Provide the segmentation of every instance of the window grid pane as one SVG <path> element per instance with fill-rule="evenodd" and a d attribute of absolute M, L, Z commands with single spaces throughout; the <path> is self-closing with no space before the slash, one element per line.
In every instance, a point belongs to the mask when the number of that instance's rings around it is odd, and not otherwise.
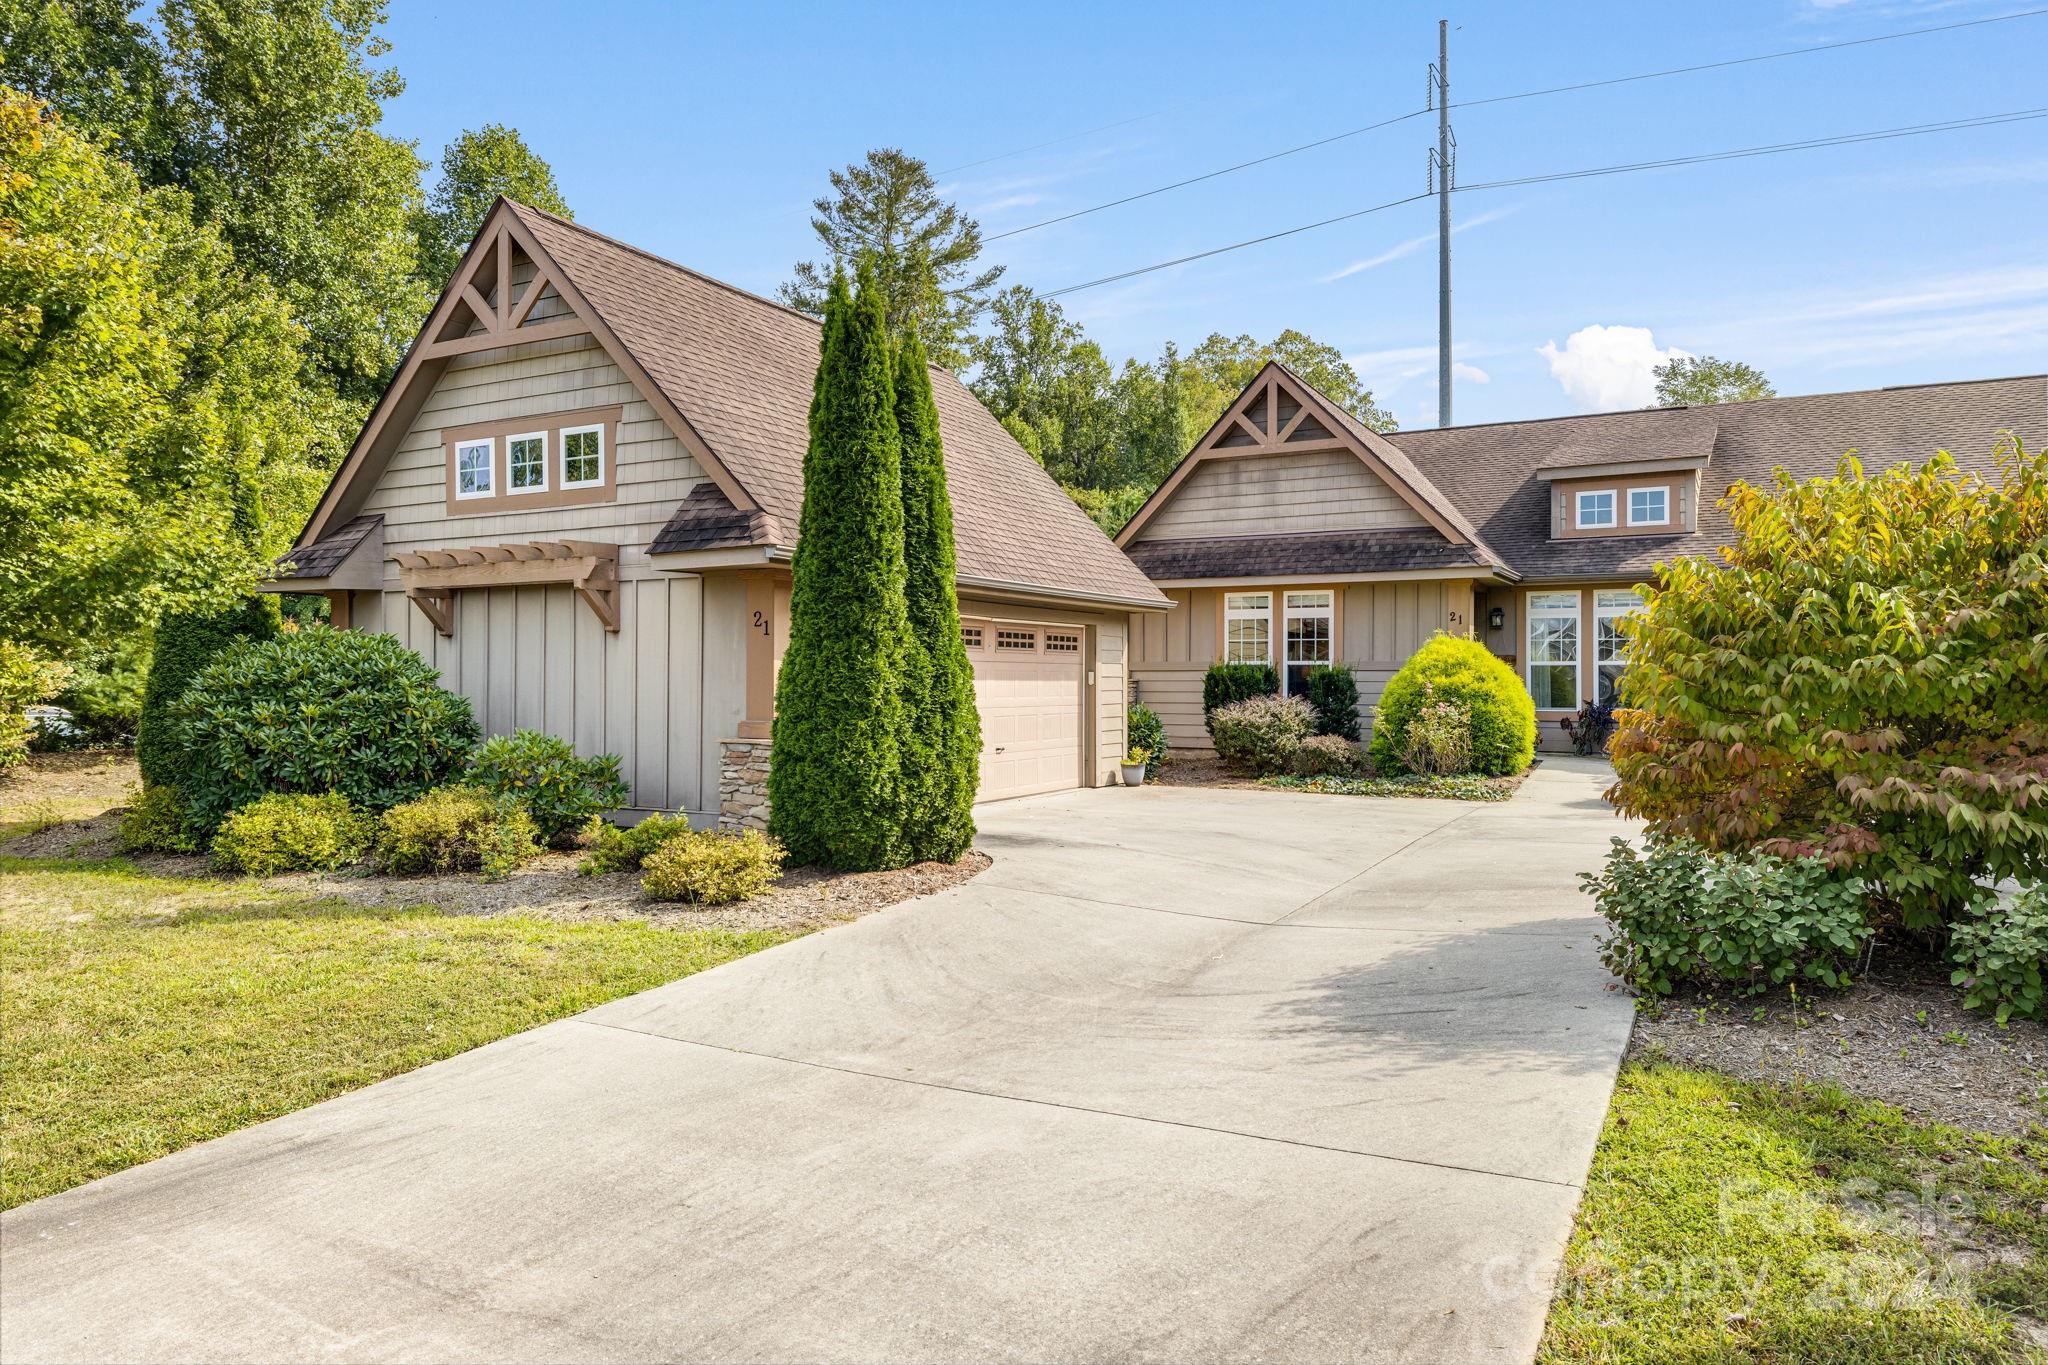
<path fill-rule="evenodd" d="M 514 438 L 508 442 L 508 473 L 511 488 L 515 490 L 543 489 L 546 485 L 545 440 L 542 436 Z"/>
<path fill-rule="evenodd" d="M 1581 528 L 1612 527 L 1615 522 L 1615 495 L 1612 491 L 1595 492 L 1583 492 L 1577 495 L 1577 523 Z"/>
<path fill-rule="evenodd" d="M 601 433 L 595 430 L 570 432 L 563 435 L 565 484 L 599 483 L 602 479 Z"/>
<path fill-rule="evenodd" d="M 1668 490 L 1662 487 L 1650 489 L 1635 489 L 1630 492 L 1629 516 L 1631 524 L 1659 524 L 1667 522 Z"/>
<path fill-rule="evenodd" d="M 459 445 L 457 452 L 458 492 L 464 495 L 482 495 L 492 492 L 492 447 L 488 444 Z"/>

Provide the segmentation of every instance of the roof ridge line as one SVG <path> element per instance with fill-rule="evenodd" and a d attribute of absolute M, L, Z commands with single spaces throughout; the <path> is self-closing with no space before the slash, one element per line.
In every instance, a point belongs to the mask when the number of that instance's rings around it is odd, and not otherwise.
<path fill-rule="evenodd" d="M 1960 380 L 1873 386 L 1857 389 L 1798 394 L 1773 395 L 1769 398 L 1748 399 L 1716 404 L 1657 406 L 1533 417 L 1498 419 L 1490 422 L 1456 423 L 1448 427 L 1430 427 L 1379 434 L 1386 439 L 1454 431 L 1465 431 L 1496 427 L 1586 420 L 1611 417 L 1676 413 L 1710 414 L 1717 409 L 1932 388 L 1947 388 L 2048 379 L 2048 371 Z"/>

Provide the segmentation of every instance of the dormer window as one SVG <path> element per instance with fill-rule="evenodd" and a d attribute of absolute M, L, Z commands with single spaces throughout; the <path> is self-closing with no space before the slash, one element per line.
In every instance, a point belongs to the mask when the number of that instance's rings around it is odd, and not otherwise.
<path fill-rule="evenodd" d="M 512 436 L 507 441 L 509 482 L 510 490 L 515 493 L 545 492 L 548 487 L 547 454 L 547 436 L 543 431 Z"/>
<path fill-rule="evenodd" d="M 1576 526 L 1580 529 L 1611 529 L 1617 525 L 1616 506 L 1617 492 L 1610 490 L 1582 491 L 1576 494 Z"/>
<path fill-rule="evenodd" d="M 1629 493 L 1628 523 L 1631 527 L 1644 526 L 1660 526 L 1669 524 L 1669 488 L 1664 486 L 1631 489 Z"/>
<path fill-rule="evenodd" d="M 489 439 L 459 442 L 455 448 L 456 482 L 455 496 L 459 499 L 488 498 L 494 494 L 494 442 Z"/>

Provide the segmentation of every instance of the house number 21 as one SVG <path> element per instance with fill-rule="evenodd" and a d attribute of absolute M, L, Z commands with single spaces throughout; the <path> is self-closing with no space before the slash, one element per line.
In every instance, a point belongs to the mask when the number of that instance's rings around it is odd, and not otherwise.
<path fill-rule="evenodd" d="M 765 613 L 757 610 L 752 613 L 752 625 L 765 636 L 770 634 L 770 626 Z"/>

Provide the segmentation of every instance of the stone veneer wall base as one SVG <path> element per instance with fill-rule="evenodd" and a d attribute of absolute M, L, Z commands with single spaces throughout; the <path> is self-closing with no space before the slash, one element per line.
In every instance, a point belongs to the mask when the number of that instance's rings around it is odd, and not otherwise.
<path fill-rule="evenodd" d="M 717 827 L 721 829 L 768 829 L 768 780 L 770 757 L 770 740 L 733 738 L 721 741 L 721 752 Z"/>

